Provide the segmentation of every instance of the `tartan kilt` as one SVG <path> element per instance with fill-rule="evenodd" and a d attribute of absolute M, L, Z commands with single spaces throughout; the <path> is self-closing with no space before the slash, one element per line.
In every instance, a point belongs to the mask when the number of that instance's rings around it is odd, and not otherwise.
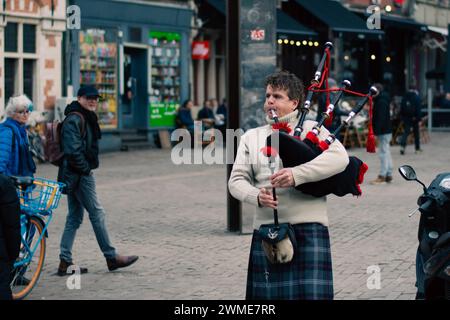
<path fill-rule="evenodd" d="M 256 230 L 254 230 L 251 245 L 247 278 L 246 300 L 332 300 L 334 296 L 333 288 L 332 265 L 329 235 L 327 226 L 317 223 L 294 224 L 293 226 L 297 242 L 297 248 L 294 254 L 294 258 L 290 263 L 273 265 L 267 259 L 261 244 L 261 239 Z"/>

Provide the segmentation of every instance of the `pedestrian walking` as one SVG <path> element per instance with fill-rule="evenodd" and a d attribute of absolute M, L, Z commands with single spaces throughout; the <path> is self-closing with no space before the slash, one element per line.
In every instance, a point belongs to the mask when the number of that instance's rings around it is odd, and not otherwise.
<path fill-rule="evenodd" d="M 58 172 L 58 181 L 65 183 L 68 200 L 68 214 L 60 245 L 60 262 L 57 274 L 61 276 L 66 275 L 69 266 L 73 265 L 72 248 L 75 239 L 76 233 L 82 222 L 85 208 L 87 210 L 97 241 L 106 260 L 107 266 L 110 271 L 129 266 L 138 260 L 138 256 L 125 256 L 117 254 L 116 249 L 112 246 L 106 226 L 105 211 L 97 199 L 96 186 L 93 170 L 99 167 L 98 146 L 98 141 L 101 137 L 101 133 L 96 112 L 100 95 L 94 86 L 85 86 L 78 89 L 77 100 L 68 105 L 65 111 L 66 118 L 63 123 L 61 131 L 61 140 L 64 157 Z M 87 268 L 80 268 L 81 273 L 88 272 Z"/>
<path fill-rule="evenodd" d="M 378 89 L 378 93 L 374 96 L 373 103 L 373 115 L 372 122 L 374 133 L 378 141 L 378 153 L 380 161 L 380 169 L 378 177 L 370 184 L 377 184 L 390 183 L 392 179 L 393 166 L 390 148 L 390 143 L 392 139 L 392 125 L 390 113 L 390 105 L 391 99 L 389 94 L 379 82 L 373 85 Z"/>
<path fill-rule="evenodd" d="M 413 129 L 415 148 L 415 153 L 419 153 L 422 152 L 420 145 L 420 138 L 419 123 L 421 119 L 421 104 L 419 95 L 417 91 L 414 86 L 410 86 L 410 89 L 406 93 L 402 99 L 400 113 L 401 119 L 403 123 L 404 132 L 402 136 L 400 146 L 401 144 L 400 154 L 404 155 L 405 153 L 407 143 L 407 139 L 411 131 L 411 127 Z"/>
<path fill-rule="evenodd" d="M 293 128 L 297 124 L 299 115 L 298 107 L 303 105 L 304 89 L 300 80 L 293 74 L 283 71 L 269 76 L 266 80 L 266 97 L 264 108 L 268 125 L 248 130 L 241 138 L 236 157 L 228 184 L 230 192 L 236 199 L 253 204 L 256 208 L 253 223 L 254 230 L 251 245 L 248 268 L 246 299 L 334 299 L 331 254 L 326 203 L 326 197 L 314 197 L 297 191 L 294 187 L 304 183 L 322 180 L 343 171 L 349 162 L 346 150 L 339 141 L 334 142 L 321 156 L 301 165 L 290 168 L 281 168 L 280 161 L 276 162 L 275 172 L 273 175 L 267 163 L 267 159 L 260 151 L 265 145 L 266 139 L 272 132 L 271 125 L 274 121 L 272 111 L 278 115 L 280 122 L 286 122 Z M 293 227 L 297 244 L 292 262 L 280 264 L 271 264 L 265 255 L 260 237 L 257 231 L 262 224 L 274 223 L 273 209 L 277 207 L 279 223 L 290 223 Z M 302 140 L 317 122 L 308 120 L 304 124 Z M 329 131 L 323 127 L 318 138 L 324 139 L 329 135 Z M 277 188 L 277 201 L 273 197 L 270 188 Z"/>

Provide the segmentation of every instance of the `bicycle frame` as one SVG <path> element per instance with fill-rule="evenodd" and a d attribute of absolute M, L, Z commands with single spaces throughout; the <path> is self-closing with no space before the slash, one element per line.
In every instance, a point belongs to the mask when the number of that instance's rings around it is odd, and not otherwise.
<path fill-rule="evenodd" d="M 53 215 L 51 211 L 48 211 L 47 219 L 45 220 L 41 215 L 22 211 L 21 214 L 21 242 L 25 249 L 26 254 L 25 258 L 15 262 L 12 269 L 15 269 L 21 267 L 30 263 L 34 255 L 34 254 L 42 239 L 42 237 L 46 236 L 47 232 L 48 226 L 53 218 Z M 41 234 L 35 244 L 33 248 L 30 248 L 30 246 L 27 242 L 28 230 L 27 226 L 25 225 L 32 216 L 36 217 L 43 222 L 43 229 Z"/>

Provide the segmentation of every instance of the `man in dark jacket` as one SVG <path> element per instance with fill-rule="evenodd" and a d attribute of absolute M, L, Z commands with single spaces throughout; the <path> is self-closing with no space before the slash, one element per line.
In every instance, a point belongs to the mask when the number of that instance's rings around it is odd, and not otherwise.
<path fill-rule="evenodd" d="M 380 172 L 376 180 L 372 181 L 371 184 L 383 184 L 386 182 L 390 183 L 392 180 L 392 175 L 393 167 L 390 149 L 390 142 L 392 138 L 392 126 L 390 112 L 390 96 L 387 91 L 386 92 L 381 84 L 378 83 L 373 85 L 378 89 L 378 93 L 373 100 L 373 117 L 372 121 L 374 134 L 376 135 L 378 142 L 380 165 Z"/>
<path fill-rule="evenodd" d="M 20 227 L 20 208 L 19 201 L 15 187 L 10 179 L 4 175 L 0 173 L 0 300 L 12 300 L 12 295 L 10 287 L 11 280 L 11 273 L 14 261 L 16 260 L 19 254 L 21 240 Z"/>
<path fill-rule="evenodd" d="M 131 265 L 137 260 L 138 256 L 122 256 L 117 254 L 115 248 L 111 245 L 105 222 L 105 211 L 97 199 L 95 182 L 92 170 L 99 168 L 98 141 L 101 137 L 101 133 L 96 112 L 98 104 L 99 94 L 95 87 L 85 86 L 78 89 L 77 100 L 68 105 L 65 111 L 66 118 L 63 123 L 61 133 L 62 148 L 64 153 L 64 158 L 58 173 L 58 181 L 65 183 L 69 210 L 60 246 L 60 264 L 58 270 L 58 275 L 62 276 L 69 273 L 68 267 L 73 265 L 72 256 L 72 248 L 77 230 L 82 223 L 84 208 L 88 211 L 90 220 L 94 230 L 99 246 L 103 253 L 110 271 Z M 87 268 L 79 268 L 80 273 L 87 273 Z"/>
<path fill-rule="evenodd" d="M 400 113 L 401 119 L 403 123 L 404 128 L 404 132 L 401 139 L 401 146 L 400 153 L 404 155 L 408 137 L 412 127 L 415 141 L 415 152 L 417 153 L 422 152 L 420 145 L 419 127 L 419 123 L 421 119 L 421 104 L 419 95 L 417 91 L 412 85 L 411 87 L 402 99 Z"/>

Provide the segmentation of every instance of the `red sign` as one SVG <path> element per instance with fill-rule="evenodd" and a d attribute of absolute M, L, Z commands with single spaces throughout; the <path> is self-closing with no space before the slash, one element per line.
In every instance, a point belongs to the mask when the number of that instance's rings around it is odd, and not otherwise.
<path fill-rule="evenodd" d="M 209 59 L 209 53 L 210 51 L 209 46 L 209 42 L 207 41 L 194 41 L 192 45 L 192 59 L 195 60 L 205 60 Z"/>
<path fill-rule="evenodd" d="M 258 41 L 263 41 L 265 38 L 265 30 L 263 29 L 258 29 L 254 30 L 251 30 L 251 40 Z"/>

